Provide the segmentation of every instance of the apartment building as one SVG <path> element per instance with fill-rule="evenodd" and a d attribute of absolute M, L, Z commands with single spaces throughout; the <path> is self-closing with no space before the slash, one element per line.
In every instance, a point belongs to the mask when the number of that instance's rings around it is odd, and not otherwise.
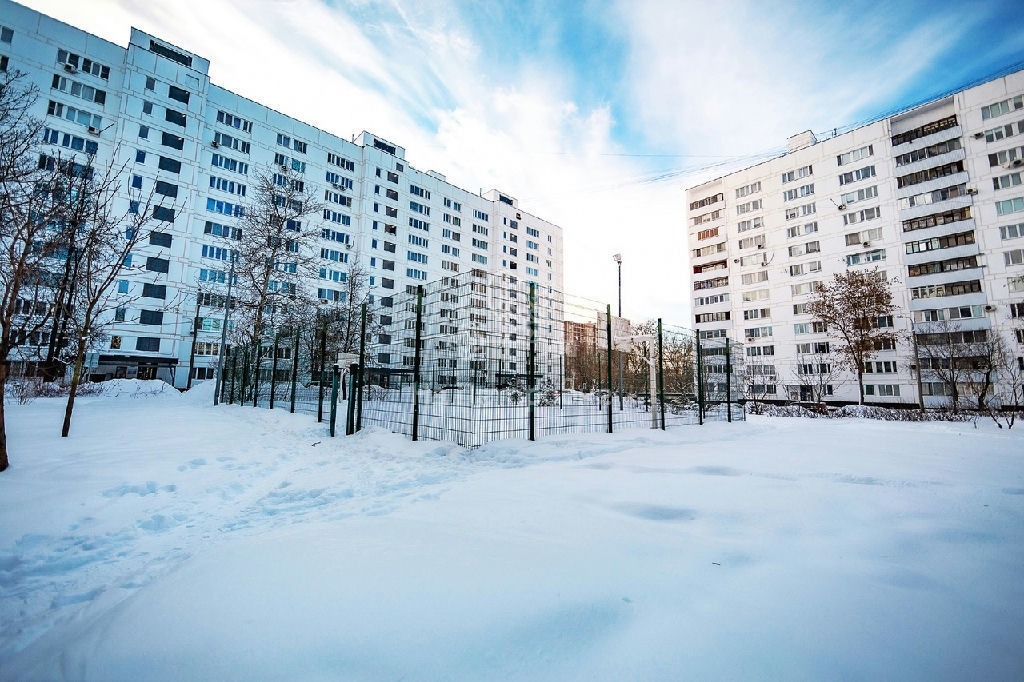
<path fill-rule="evenodd" d="M 838 368 L 829 353 L 836 341 L 806 312 L 806 304 L 817 285 L 846 270 L 879 268 L 892 282 L 898 314 L 876 322 L 904 332 L 907 342 L 879 350 L 865 368 L 865 400 L 872 403 L 943 404 L 952 390 L 936 370 L 943 360 L 931 356 L 929 344 L 978 341 L 1001 337 L 1021 368 L 1024 363 L 1024 71 L 1018 71 L 820 141 L 810 131 L 790 138 L 786 154 L 686 190 L 689 254 L 692 267 L 692 306 L 701 338 L 728 337 L 746 344 L 746 395 L 760 399 L 857 401 L 856 375 Z M 922 366 L 919 391 L 917 365 Z"/>
<path fill-rule="evenodd" d="M 198 316 L 197 358 L 191 374 L 198 379 L 212 378 L 218 358 L 225 296 L 213 293 L 227 282 L 232 240 L 237 239 L 240 219 L 253 192 L 254 173 L 284 168 L 302 183 L 303 191 L 326 207 L 316 221 L 321 233 L 319 279 L 307 283 L 325 307 L 344 303 L 344 281 L 357 256 L 369 273 L 371 296 L 382 299 L 424 283 L 476 269 L 560 291 L 562 287 L 562 228 L 523 210 L 515 197 L 495 189 L 477 194 L 449 183 L 442 173 L 410 167 L 403 147 L 366 131 L 352 140 L 332 134 L 210 83 L 208 60 L 133 27 L 127 49 L 7 0 L 0 0 L 0 69 L 25 73 L 41 92 L 35 114 L 46 119 L 45 143 L 63 157 L 94 155 L 97 165 L 127 166 L 124 191 L 117 200 L 131 208 L 132 196 L 155 194 L 154 232 L 132 257 L 118 291 L 137 301 L 132 308 L 116 311 L 93 375 L 160 378 L 182 387 L 187 379 L 194 320 Z M 20 360 L 29 363 L 50 332 L 24 340 Z"/>

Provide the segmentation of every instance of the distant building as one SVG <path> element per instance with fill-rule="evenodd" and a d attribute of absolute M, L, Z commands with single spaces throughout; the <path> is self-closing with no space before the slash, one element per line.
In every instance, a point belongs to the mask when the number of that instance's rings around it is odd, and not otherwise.
<path fill-rule="evenodd" d="M 190 350 L 198 287 L 225 283 L 232 238 L 245 205 L 253 170 L 283 167 L 303 177 L 304 190 L 327 207 L 316 220 L 322 234 L 320 279 L 309 283 L 325 306 L 343 302 L 345 276 L 356 252 L 369 270 L 372 295 L 385 298 L 419 284 L 477 270 L 535 283 L 548 293 L 562 290 L 563 237 L 561 228 L 520 208 L 517 198 L 494 189 L 478 195 L 447 182 L 443 174 L 411 168 L 402 147 L 366 131 L 353 141 L 324 131 L 209 82 L 209 60 L 133 28 L 127 49 L 7 0 L 0 0 L 0 69 L 25 72 L 42 93 L 35 113 L 47 121 L 46 142 L 64 156 L 94 154 L 99 164 L 115 160 L 130 167 L 125 183 L 147 195 L 154 188 L 167 207 L 160 208 L 158 234 L 140 249 L 119 288 L 140 296 L 137 308 L 121 312 L 99 354 L 94 376 L 161 378 L 183 387 Z M 194 378 L 212 378 L 220 349 L 221 317 L 224 297 L 208 297 L 202 302 Z M 32 361 L 32 346 L 46 345 L 49 329 L 26 341 L 21 361 Z M 121 198 L 128 207 L 128 186 Z"/>
<path fill-rule="evenodd" d="M 976 366 L 977 342 L 1000 337 L 1007 343 L 1019 366 L 1024 368 L 1024 181 L 1024 72 L 1019 71 L 820 141 L 810 131 L 790 138 L 787 154 L 686 190 L 694 320 L 702 338 L 729 337 L 746 344 L 747 396 L 768 399 L 811 399 L 818 383 L 829 400 L 856 401 L 856 378 L 827 359 L 833 339 L 806 312 L 805 306 L 816 286 L 847 270 L 878 267 L 895 280 L 895 298 L 901 314 L 878 322 L 908 333 L 906 345 L 879 350 L 864 369 L 868 403 L 918 403 L 917 365 L 922 365 L 921 386 L 926 404 L 945 403 L 958 380 L 943 379 L 943 360 L 934 348 L 951 341 L 963 347 L 965 366 Z M 908 335 L 913 332 L 920 347 L 916 358 Z"/>

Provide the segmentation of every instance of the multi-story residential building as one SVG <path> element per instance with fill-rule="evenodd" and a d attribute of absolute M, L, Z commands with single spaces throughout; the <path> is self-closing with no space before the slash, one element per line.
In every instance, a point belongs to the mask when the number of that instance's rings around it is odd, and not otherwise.
<path fill-rule="evenodd" d="M 928 344 L 1003 339 L 1020 368 L 1024 363 L 1024 181 L 1024 71 L 1019 71 L 820 141 L 810 131 L 790 138 L 786 154 L 688 189 L 688 239 L 692 269 L 692 305 L 701 338 L 728 337 L 746 343 L 747 396 L 768 399 L 815 399 L 816 386 L 827 400 L 856 401 L 859 393 L 853 373 L 836 368 L 828 352 L 836 341 L 807 313 L 806 304 L 817 285 L 848 269 L 879 267 L 892 282 L 898 315 L 877 322 L 908 333 L 906 343 L 880 350 L 865 369 L 866 401 L 877 403 L 943 403 L 952 390 L 948 374 L 944 383 Z M 916 371 L 922 365 L 920 391 Z"/>
<path fill-rule="evenodd" d="M 520 209 L 517 199 L 495 189 L 478 195 L 447 182 L 443 174 L 410 167 L 402 147 L 366 131 L 352 141 L 329 133 L 211 83 L 207 59 L 133 28 L 127 49 L 7 0 L 0 1 L 0 68 L 24 73 L 41 91 L 35 114 L 46 119 L 45 143 L 64 156 L 93 154 L 97 164 L 127 165 L 124 191 L 117 199 L 129 208 L 132 194 L 153 194 L 159 201 L 153 217 L 158 228 L 133 257 L 117 289 L 138 301 L 133 309 L 117 310 L 93 375 L 159 378 L 184 386 L 191 347 L 193 318 L 200 318 L 194 378 L 212 378 L 220 349 L 220 326 L 225 296 L 208 293 L 226 281 L 232 240 L 237 238 L 242 213 L 254 190 L 254 174 L 282 168 L 302 182 L 304 192 L 326 206 L 316 219 L 321 233 L 319 280 L 309 283 L 324 305 L 343 303 L 345 278 L 357 254 L 368 271 L 371 296 L 382 297 L 458 273 L 479 270 L 536 283 L 550 291 L 562 289 L 562 233 L 559 227 Z M 49 330 L 25 342 L 45 345 Z"/>

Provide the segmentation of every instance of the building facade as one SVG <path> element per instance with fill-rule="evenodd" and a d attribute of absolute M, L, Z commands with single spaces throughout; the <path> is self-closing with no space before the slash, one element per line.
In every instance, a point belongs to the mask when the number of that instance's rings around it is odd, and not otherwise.
<path fill-rule="evenodd" d="M 1024 368 L 1024 99 L 1024 71 L 1018 71 L 821 141 L 809 132 L 790 138 L 787 154 L 686 190 L 689 253 L 692 266 L 692 301 L 696 325 L 702 338 L 728 337 L 745 342 L 747 397 L 759 399 L 857 401 L 856 375 L 835 365 L 835 340 L 805 310 L 817 285 L 846 270 L 879 268 L 891 280 L 898 314 L 877 322 L 903 332 L 906 341 L 878 351 L 864 369 L 866 402 L 938 405 L 948 402 L 954 386 L 964 397 L 979 344 L 1000 338 L 1018 368 Z M 965 371 L 948 373 L 949 358 L 934 350 L 940 346 L 960 348 Z"/>
<path fill-rule="evenodd" d="M 477 195 L 447 182 L 443 174 L 411 168 L 402 147 L 366 131 L 349 141 L 245 98 L 209 81 L 209 60 L 133 28 L 127 49 L 7 0 L 0 0 L 0 68 L 24 73 L 41 91 L 35 114 L 46 120 L 45 142 L 64 157 L 93 154 L 97 164 L 126 165 L 125 189 L 119 198 L 127 209 L 134 195 L 155 193 L 154 235 L 134 253 L 118 289 L 137 302 L 115 315 L 92 375 L 161 378 L 183 387 L 187 379 L 194 320 L 198 318 L 197 356 L 191 374 L 198 379 L 212 378 L 219 353 L 224 296 L 202 294 L 226 283 L 232 239 L 237 237 L 240 216 L 251 196 L 255 171 L 270 173 L 281 167 L 302 180 L 305 192 L 326 207 L 317 219 L 321 234 L 319 279 L 308 283 L 325 307 L 345 302 L 344 280 L 357 255 L 369 275 L 371 296 L 386 297 L 423 283 L 475 270 L 535 283 L 549 292 L 562 289 L 562 229 L 521 209 L 515 197 L 494 189 Z M 31 359 L 33 343 L 45 345 L 47 330 L 37 339 L 25 339 L 22 358 Z"/>

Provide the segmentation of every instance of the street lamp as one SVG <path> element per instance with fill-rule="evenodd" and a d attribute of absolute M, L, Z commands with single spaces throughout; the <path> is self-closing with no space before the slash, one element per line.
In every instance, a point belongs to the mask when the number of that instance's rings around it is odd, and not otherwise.
<path fill-rule="evenodd" d="M 621 320 L 622 314 L 622 273 L 621 269 L 622 261 L 622 257 L 620 253 L 615 253 L 612 258 L 617 265 L 618 273 L 618 316 Z M 619 350 L 618 357 L 619 393 L 620 413 L 623 409 L 623 386 L 622 363 L 622 354 Z"/>

